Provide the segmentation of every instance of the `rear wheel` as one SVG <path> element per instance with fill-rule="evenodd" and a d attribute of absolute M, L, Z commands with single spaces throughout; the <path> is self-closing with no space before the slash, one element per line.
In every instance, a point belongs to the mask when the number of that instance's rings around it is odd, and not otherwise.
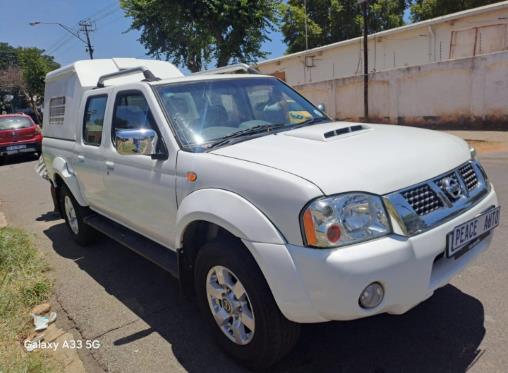
<path fill-rule="evenodd" d="M 240 243 L 234 242 L 217 242 L 206 244 L 200 251 L 196 260 L 195 279 L 196 292 L 200 308 L 211 326 L 213 333 L 221 347 L 231 356 L 240 363 L 250 368 L 258 369 L 267 367 L 275 363 L 288 353 L 297 342 L 300 330 L 299 325 L 288 320 L 282 315 L 259 268 L 249 252 Z"/>
<path fill-rule="evenodd" d="M 72 195 L 68 188 L 65 185 L 60 188 L 60 204 L 68 229 L 76 242 L 81 245 L 87 245 L 94 242 L 97 238 L 98 235 L 96 231 L 85 223 L 84 223 L 83 219 L 92 212 L 87 208 L 80 206 Z"/>

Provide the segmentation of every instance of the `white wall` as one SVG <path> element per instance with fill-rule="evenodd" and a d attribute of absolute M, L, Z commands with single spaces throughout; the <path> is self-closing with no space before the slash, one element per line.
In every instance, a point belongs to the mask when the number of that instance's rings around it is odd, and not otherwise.
<path fill-rule="evenodd" d="M 479 14 L 465 12 L 459 17 L 446 17 L 409 26 L 372 35 L 369 40 L 369 70 L 373 72 L 402 67 L 419 65 L 493 52 L 508 49 L 508 2 L 487 6 L 483 9 L 492 9 Z M 362 38 L 354 39 L 260 63 L 257 65 L 260 71 L 267 74 L 285 75 L 285 80 L 291 85 L 298 85 L 363 74 Z M 314 67 L 306 67 L 305 59 L 313 62 Z"/>
<path fill-rule="evenodd" d="M 499 52 L 480 56 L 453 60 L 417 66 L 394 69 L 372 74 L 369 84 L 370 122 L 416 125 L 453 128 L 465 127 L 474 128 L 508 129 L 508 52 Z M 340 120 L 363 121 L 363 76 L 355 76 L 293 86 L 315 104 L 324 103 L 330 116 Z"/>

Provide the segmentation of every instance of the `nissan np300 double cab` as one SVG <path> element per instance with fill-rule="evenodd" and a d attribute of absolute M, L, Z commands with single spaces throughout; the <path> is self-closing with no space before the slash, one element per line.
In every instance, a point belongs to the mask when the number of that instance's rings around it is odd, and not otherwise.
<path fill-rule="evenodd" d="M 293 347 L 299 336 L 299 324 L 356 319 L 383 313 L 402 314 L 428 298 L 489 246 L 500 212 L 495 192 L 473 150 L 461 139 L 444 133 L 407 127 L 334 121 L 303 97 L 277 78 L 255 74 L 200 74 L 185 76 L 168 62 L 130 59 L 80 61 L 46 75 L 43 157 L 57 205 L 77 243 L 90 244 L 99 230 L 176 275 L 184 292 L 194 295 L 218 342 L 228 354 L 248 367 L 265 367 L 277 361 Z"/>

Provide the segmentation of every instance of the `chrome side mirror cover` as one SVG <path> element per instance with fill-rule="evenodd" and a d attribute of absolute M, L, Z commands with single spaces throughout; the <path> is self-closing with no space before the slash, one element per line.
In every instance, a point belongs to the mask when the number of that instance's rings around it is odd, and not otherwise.
<path fill-rule="evenodd" d="M 321 103 L 316 107 L 321 111 L 321 112 L 326 114 L 326 108 L 325 104 Z"/>
<path fill-rule="evenodd" d="M 155 130 L 144 128 L 138 129 L 119 129 L 115 131 L 116 142 L 115 146 L 119 154 L 124 155 L 141 155 L 152 156 L 157 154 L 157 146 L 159 141 L 159 137 Z"/>

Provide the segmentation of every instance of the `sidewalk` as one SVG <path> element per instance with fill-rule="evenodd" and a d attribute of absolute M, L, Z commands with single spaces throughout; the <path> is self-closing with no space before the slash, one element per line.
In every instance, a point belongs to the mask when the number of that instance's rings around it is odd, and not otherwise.
<path fill-rule="evenodd" d="M 444 131 L 450 134 L 460 137 L 467 141 L 476 148 L 478 152 L 482 153 L 489 152 L 501 152 L 508 151 L 508 131 L 463 131 Z"/>
<path fill-rule="evenodd" d="M 56 296 L 52 296 L 50 300 L 52 304 L 52 310 L 58 310 L 57 314 L 58 318 L 56 322 L 52 324 L 46 329 L 35 334 L 32 328 L 30 335 L 40 336 L 44 336 L 39 340 L 43 343 L 53 347 L 41 347 L 56 361 L 63 373 L 86 373 L 84 365 L 78 352 L 81 349 L 80 344 L 85 345 L 87 344 L 80 339 L 76 339 L 71 331 L 75 329 L 68 318 L 68 316 L 58 302 Z M 2 203 L 0 200 L 0 229 L 4 228 L 8 226 L 7 218 L 2 211 Z M 32 324 L 31 320 L 32 316 L 27 314 L 26 316 L 28 324 Z M 22 346 L 26 348 L 24 342 L 22 342 Z M 21 352 L 30 354 L 35 352 Z M 0 373 L 4 371 L 0 369 Z"/>

